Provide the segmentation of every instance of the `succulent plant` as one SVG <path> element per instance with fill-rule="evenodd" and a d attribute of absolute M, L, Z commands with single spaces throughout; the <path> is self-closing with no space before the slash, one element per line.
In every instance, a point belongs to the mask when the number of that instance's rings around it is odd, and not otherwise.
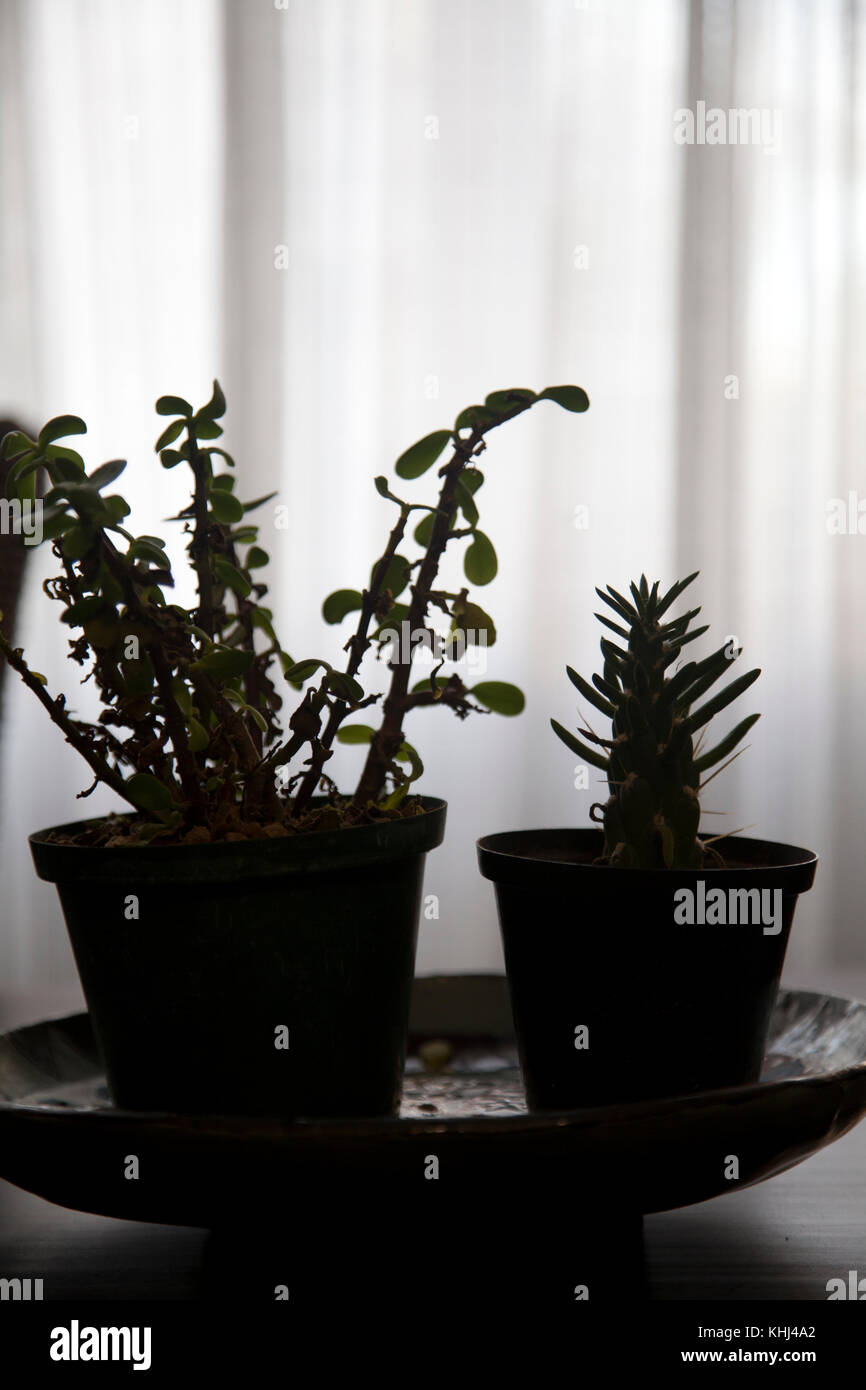
<path fill-rule="evenodd" d="M 611 737 L 600 737 L 587 726 L 579 739 L 553 719 L 552 728 L 571 751 L 606 774 L 610 796 L 606 803 L 593 805 L 590 815 L 604 826 L 604 862 L 621 867 L 699 869 L 724 862 L 710 842 L 698 836 L 701 813 L 699 794 L 705 785 L 704 774 L 740 754 L 733 752 L 760 715 L 750 714 L 715 745 L 702 752 L 705 731 L 712 717 L 727 707 L 759 677 L 758 668 L 741 675 L 701 703 L 741 651 L 730 640 L 702 662 L 688 661 L 673 668 L 683 648 L 708 630 L 707 626 L 688 630 L 700 608 L 666 621 L 664 616 L 699 572 L 695 572 L 660 596 L 658 580 L 650 589 L 645 576 L 630 585 L 632 602 L 610 586 L 595 591 L 617 618 L 595 615 L 623 644 L 602 636 L 603 676 L 594 675 L 590 684 L 568 666 L 567 676 L 588 703 L 612 722 Z"/>
<path fill-rule="evenodd" d="M 234 461 L 218 444 L 227 403 L 217 381 L 210 400 L 197 410 L 180 396 L 161 396 L 155 410 L 167 420 L 154 446 L 164 469 L 186 466 L 192 480 L 189 504 L 169 520 L 182 526 L 197 594 L 190 607 L 173 601 L 174 577 L 162 537 L 132 533 L 129 504 L 113 487 L 127 463 L 114 459 L 87 473 L 82 455 L 64 442 L 88 429 L 79 416 L 56 416 L 34 438 L 20 429 L 5 433 L 0 451 L 6 474 L 7 510 L 37 509 L 40 540 L 49 541 L 61 572 L 43 585 L 48 596 L 63 605 L 59 620 L 70 634 L 69 655 L 98 689 L 103 709 L 95 723 L 78 717 L 64 694 L 54 695 L 0 625 L 0 656 L 18 674 L 92 771 L 93 783 L 80 796 L 106 785 L 134 811 L 125 824 L 108 818 L 91 833 L 115 844 L 126 838 L 165 843 L 271 837 L 421 811 L 407 792 L 423 771 L 421 759 L 403 735 L 404 719 L 414 709 L 439 705 L 463 719 L 471 712 L 515 715 L 524 708 L 521 690 L 505 681 L 485 680 L 467 686 L 456 672 L 442 672 L 460 641 L 492 646 L 496 635 L 492 618 L 460 588 L 442 588 L 437 575 L 446 547 L 467 540 L 462 567 L 469 585 L 486 585 L 498 572 L 495 548 L 480 527 L 477 494 L 485 479 L 476 464 L 491 430 L 546 400 L 578 414 L 588 408 L 587 395 L 576 385 L 498 391 L 460 413 L 452 426 L 429 434 L 406 450 L 395 463 L 396 478 L 412 482 L 439 463 L 437 495 L 428 502 L 404 500 L 382 475 L 373 480 L 377 492 L 397 513 L 384 548 L 361 588 L 338 590 L 326 599 L 321 613 L 328 624 L 354 621 L 343 660 L 293 659 L 278 638 L 261 573 L 269 559 L 250 514 L 276 494 L 245 502 L 235 492 Z M 341 796 L 325 769 L 337 742 L 366 745 L 366 760 L 353 794 Z M 411 686 L 413 663 L 429 636 L 431 611 L 445 614 L 451 631 L 430 674 Z M 388 668 L 388 689 L 368 694 L 360 682 L 360 663 L 372 647 Z M 378 726 L 343 721 L 380 703 Z M 402 554 L 414 514 L 416 557 Z M 284 700 L 294 692 L 294 708 L 285 717 Z M 319 543 L 339 545 L 339 537 L 324 534 Z M 37 480 L 47 480 L 49 490 L 37 497 Z"/>

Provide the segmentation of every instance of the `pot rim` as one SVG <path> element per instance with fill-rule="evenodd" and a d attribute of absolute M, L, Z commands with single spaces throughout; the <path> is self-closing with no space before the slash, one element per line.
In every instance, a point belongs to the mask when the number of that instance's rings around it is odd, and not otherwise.
<path fill-rule="evenodd" d="M 27 836 L 37 876 L 47 882 L 92 881 L 183 883 L 223 883 L 337 871 L 381 864 L 428 852 L 443 841 L 447 804 L 443 799 L 419 795 L 424 810 L 421 815 L 334 830 L 318 831 L 286 837 L 188 845 L 92 846 L 68 845 L 49 842 L 47 835 L 73 832 L 106 820 L 105 816 L 48 827 Z"/>
<path fill-rule="evenodd" d="M 600 852 L 603 846 L 603 831 L 592 828 L 562 827 L 501 832 L 481 837 L 476 843 L 480 873 L 486 878 L 498 883 L 510 883 L 528 887 L 575 886 L 579 876 L 603 874 L 610 877 L 612 887 L 657 888 L 664 877 L 690 883 L 711 875 L 714 882 L 759 880 L 779 879 L 787 891 L 802 892 L 811 887 L 819 857 L 814 851 L 782 842 L 742 836 L 729 836 L 726 843 L 739 858 L 755 862 L 697 869 L 637 869 L 586 862 L 585 858 L 568 858 L 569 852 L 585 855 L 593 851 Z M 526 853 L 528 841 L 535 841 L 536 853 Z"/>

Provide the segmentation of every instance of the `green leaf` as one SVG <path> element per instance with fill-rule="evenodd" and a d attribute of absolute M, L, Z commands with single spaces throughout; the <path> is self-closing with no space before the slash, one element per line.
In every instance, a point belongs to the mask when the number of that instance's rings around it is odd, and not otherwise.
<path fill-rule="evenodd" d="M 522 691 L 514 685 L 506 682 L 490 681 L 480 683 L 471 688 L 470 693 L 489 709 L 501 715 L 512 716 L 520 714 L 525 706 L 525 698 Z"/>
<path fill-rule="evenodd" d="M 687 717 L 687 722 L 690 732 L 694 733 L 751 686 L 761 673 L 759 667 L 733 680 L 720 692 Z"/>
<path fill-rule="evenodd" d="M 81 480 L 85 474 L 85 468 L 80 456 L 66 457 L 67 454 L 72 456 L 72 451 L 63 451 L 63 456 L 49 457 L 46 449 L 45 454 L 46 467 L 53 483 Z"/>
<path fill-rule="evenodd" d="M 110 608 L 112 617 L 116 616 L 113 608 L 106 601 L 102 595 L 92 595 L 84 598 L 64 609 L 60 617 L 60 621 L 71 626 L 80 626 L 86 621 L 92 619 L 95 615 L 108 612 Z"/>
<path fill-rule="evenodd" d="M 388 486 L 387 478 L 381 475 L 374 478 L 374 485 L 377 491 L 381 496 L 398 504 L 402 505 L 401 499 L 391 492 Z"/>
<path fill-rule="evenodd" d="M 136 773 L 125 782 L 127 797 L 141 810 L 146 811 L 161 817 L 171 812 L 173 805 L 173 800 L 170 790 L 154 776 L 144 773 Z"/>
<path fill-rule="evenodd" d="M 150 537 L 139 537 L 134 540 L 129 548 L 128 554 L 130 559 L 148 561 L 160 568 L 169 568 L 169 560 L 163 548 Z"/>
<path fill-rule="evenodd" d="M 97 615 L 85 621 L 83 625 L 85 638 L 95 649 L 106 649 L 114 645 L 122 635 L 120 627 L 115 615 L 109 612 L 104 615 Z"/>
<path fill-rule="evenodd" d="M 223 434 L 223 430 L 214 420 L 207 418 L 200 418 L 197 416 L 195 421 L 194 428 L 197 439 L 202 440 L 210 440 L 218 438 Z"/>
<path fill-rule="evenodd" d="M 211 477 L 209 485 L 210 489 L 216 489 L 219 491 L 233 492 L 235 485 L 235 478 L 230 474 L 219 474 Z"/>
<path fill-rule="evenodd" d="M 600 712 L 612 720 L 616 712 L 616 707 L 592 686 L 571 667 L 567 665 L 566 670 L 569 679 L 583 697 Z"/>
<path fill-rule="evenodd" d="M 588 747 L 573 735 L 554 719 L 550 719 L 551 726 L 557 735 L 571 751 L 591 765 L 604 772 L 608 772 L 608 759 L 600 752 Z"/>
<path fill-rule="evenodd" d="M 164 395 L 157 400 L 155 410 L 160 416 L 180 416 L 191 417 L 193 412 L 192 406 L 181 397 L 173 395 Z"/>
<path fill-rule="evenodd" d="M 359 724 L 344 725 L 339 728 L 336 736 L 338 741 L 345 744 L 369 744 L 374 732 L 370 726 Z"/>
<path fill-rule="evenodd" d="M 52 502 L 58 499 L 64 499 L 70 502 L 79 514 L 88 518 L 95 518 L 105 510 L 98 491 L 88 483 L 64 482 L 48 492 L 45 500 Z"/>
<path fill-rule="evenodd" d="M 194 673 L 199 673 L 223 679 L 230 679 L 245 675 L 249 669 L 254 659 L 254 653 L 240 649 L 215 646 L 209 650 L 198 660 L 191 665 L 190 670 Z"/>
<path fill-rule="evenodd" d="M 424 771 L 424 765 L 414 747 L 405 740 L 395 755 L 395 761 L 409 764 L 410 769 L 407 781 L 412 782 L 420 778 Z"/>
<path fill-rule="evenodd" d="M 188 742 L 190 751 L 194 753 L 202 752 L 207 748 L 210 741 L 209 734 L 201 723 L 194 718 L 189 717 L 189 735 Z"/>
<path fill-rule="evenodd" d="M 123 472 L 127 465 L 126 460 L 117 459 L 106 463 L 98 467 L 87 479 L 88 483 L 100 490 L 116 480 Z"/>
<path fill-rule="evenodd" d="M 170 469 L 175 467 L 184 461 L 184 456 L 178 451 L 168 448 L 161 451 L 159 456 L 162 466 L 166 469 Z"/>
<path fill-rule="evenodd" d="M 656 608 L 656 618 L 661 617 L 685 589 L 689 585 L 698 577 L 700 571 L 695 571 L 684 579 L 674 584 L 658 602 Z"/>
<path fill-rule="evenodd" d="M 637 613 L 624 597 L 609 585 L 607 593 L 596 587 L 597 595 L 622 618 L 631 626 L 637 621 L 638 617 Z"/>
<path fill-rule="evenodd" d="M 155 445 L 155 452 L 159 453 L 173 443 L 183 431 L 185 426 L 183 419 L 178 419 L 169 424 L 159 437 Z"/>
<path fill-rule="evenodd" d="M 393 598 L 398 597 L 408 585 L 411 574 L 409 561 L 403 556 L 396 554 L 390 560 L 384 576 L 379 587 L 379 593 L 389 589 Z M 378 565 L 378 561 L 372 568 L 370 582 L 371 586 Z"/>
<path fill-rule="evenodd" d="M 145 656 L 136 660 L 122 660 L 121 665 L 126 685 L 127 694 L 132 697 L 143 697 L 151 694 L 155 681 L 155 677 L 151 661 Z"/>
<path fill-rule="evenodd" d="M 501 417 L 497 411 L 476 404 L 465 408 L 460 413 L 455 421 L 454 430 L 459 431 L 467 428 L 474 430 L 478 429 L 484 430 L 499 422 Z"/>
<path fill-rule="evenodd" d="M 58 439 L 87 432 L 87 426 L 81 418 L 73 415 L 62 415 L 54 418 L 44 425 L 39 434 L 38 441 L 40 449 Z"/>
<path fill-rule="evenodd" d="M 175 677 L 172 681 L 171 686 L 172 695 L 181 711 L 187 719 L 191 718 L 193 707 L 191 694 L 188 687 L 183 679 L 179 677 Z"/>
<path fill-rule="evenodd" d="M 461 474 L 460 480 L 463 486 L 468 489 L 470 493 L 474 495 L 482 485 L 484 481 L 484 475 L 477 467 L 467 467 L 465 471 Z"/>
<path fill-rule="evenodd" d="M 243 708 L 245 715 L 252 719 L 259 729 L 262 734 L 267 734 L 268 728 L 266 720 L 260 711 L 252 706 L 245 704 Z"/>
<path fill-rule="evenodd" d="M 214 379 L 212 396 L 209 402 L 196 413 L 196 421 L 204 419 L 214 420 L 224 415 L 226 408 L 226 401 L 222 390 L 217 380 Z"/>
<path fill-rule="evenodd" d="M 322 614 L 325 621 L 329 624 L 338 624 L 348 613 L 361 609 L 363 600 L 360 593 L 351 589 L 341 589 L 334 592 L 327 597 L 322 606 Z"/>
<path fill-rule="evenodd" d="M 408 604 L 395 603 L 382 620 L 380 625 L 373 635 L 373 640 L 380 640 L 385 632 L 395 633 L 398 642 L 401 636 L 400 626 L 408 617 Z"/>
<path fill-rule="evenodd" d="M 344 673 L 333 671 L 326 678 L 326 688 L 341 699 L 354 704 L 363 699 L 364 693 L 363 689 L 359 683 Z"/>
<path fill-rule="evenodd" d="M 279 648 L 279 644 L 272 620 L 272 615 L 270 611 L 258 606 L 252 611 L 251 619 L 253 627 L 263 631 L 269 639 L 272 645 Z"/>
<path fill-rule="evenodd" d="M 13 486 L 14 495 L 22 502 L 35 502 L 36 479 L 35 469 L 27 471 L 27 469 L 19 475 Z M 9 491 L 8 478 L 7 480 L 7 496 Z"/>
<path fill-rule="evenodd" d="M 42 457 L 33 451 L 17 456 L 8 469 L 6 476 L 5 495 L 10 498 L 16 494 L 14 485 L 35 472 L 43 465 Z"/>
<path fill-rule="evenodd" d="M 473 539 L 464 556 L 464 573 L 471 583 L 478 586 L 486 585 L 496 576 L 498 565 L 495 549 L 486 534 L 480 531 L 476 531 Z"/>
<path fill-rule="evenodd" d="M 621 626 L 615 623 L 603 614 L 595 613 L 594 615 L 600 623 L 627 641 L 629 637 L 629 632 Z"/>
<path fill-rule="evenodd" d="M 402 782 L 389 794 L 379 803 L 383 809 L 389 810 L 398 808 L 407 795 L 409 784 L 409 779 Z"/>
<path fill-rule="evenodd" d="M 209 501 L 211 514 L 218 523 L 228 525 L 234 524 L 243 517 L 245 509 L 239 499 L 223 489 L 219 488 L 209 492 Z"/>
<path fill-rule="evenodd" d="M 269 562 L 270 558 L 267 552 L 257 546 L 253 546 L 247 553 L 245 560 L 245 568 L 249 570 L 265 567 Z"/>
<path fill-rule="evenodd" d="M 290 666 L 284 670 L 284 675 L 289 681 L 303 683 L 310 679 L 320 667 L 327 671 L 331 670 L 330 664 L 320 659 L 305 659 Z"/>
<path fill-rule="evenodd" d="M 462 479 L 458 479 L 455 491 L 455 496 L 466 522 L 470 526 L 475 526 L 479 518 L 479 513 L 471 492 L 465 485 Z"/>
<path fill-rule="evenodd" d="M 406 479 L 414 479 L 426 472 L 437 460 L 451 439 L 453 433 L 449 430 L 438 430 L 419 440 L 401 455 L 395 465 L 395 471 L 399 477 Z"/>
<path fill-rule="evenodd" d="M 66 559 L 75 560 L 83 558 L 93 546 L 96 538 L 91 528 L 80 524 L 75 524 L 66 530 L 63 538 L 62 547 L 63 554 Z"/>
<path fill-rule="evenodd" d="M 585 412 L 589 407 L 589 399 L 585 391 L 581 387 L 570 385 L 548 387 L 539 394 L 538 400 L 549 399 L 570 412 Z"/>
<path fill-rule="evenodd" d="M 263 505 L 277 496 L 277 492 L 275 491 L 242 505 L 244 513 L 248 513 Z"/>
<path fill-rule="evenodd" d="M 223 449 L 217 446 L 212 446 L 202 451 L 200 451 L 210 456 L 215 454 L 221 456 L 229 467 L 235 468 L 235 459 Z"/>
<path fill-rule="evenodd" d="M 415 529 L 414 536 L 416 543 L 425 548 L 428 546 L 431 538 L 436 516 L 436 511 L 431 511 L 421 520 Z"/>
<path fill-rule="evenodd" d="M 451 629 L 454 632 L 462 632 L 465 642 L 469 645 L 494 645 L 496 640 L 496 630 L 492 619 L 479 605 L 465 601 L 459 614 L 453 613 Z"/>
<path fill-rule="evenodd" d="M 248 597 L 251 591 L 251 584 L 236 566 L 221 556 L 215 556 L 213 562 L 214 572 L 221 583 L 239 596 L 244 598 Z"/>
<path fill-rule="evenodd" d="M 485 406 L 497 412 L 505 412 L 517 407 L 525 408 L 533 403 L 537 399 L 536 394 L 533 390 L 526 388 L 513 388 L 494 392 L 485 397 Z"/>
<path fill-rule="evenodd" d="M 74 525 L 75 519 L 73 515 L 64 508 L 56 507 L 46 507 L 43 512 L 42 533 L 43 541 L 52 540 L 62 535 Z"/>
<path fill-rule="evenodd" d="M 129 504 L 125 497 L 121 497 L 119 492 L 111 492 L 108 497 L 103 497 L 102 504 L 113 520 L 115 525 L 126 516 L 129 516 Z"/>
<path fill-rule="evenodd" d="M 19 430 L 11 430 L 4 435 L 0 449 L 0 457 L 7 461 L 23 453 L 29 453 L 36 449 L 36 441 L 32 440 L 23 432 Z"/>
<path fill-rule="evenodd" d="M 749 716 L 738 724 L 718 745 L 695 759 L 694 766 L 696 771 L 700 774 L 712 767 L 728 756 L 760 717 L 759 712 Z"/>
<path fill-rule="evenodd" d="M 61 445 L 52 444 L 47 446 L 41 451 L 46 461 L 62 460 L 75 466 L 76 475 L 81 476 L 85 474 L 85 465 L 82 456 L 76 451 Z"/>

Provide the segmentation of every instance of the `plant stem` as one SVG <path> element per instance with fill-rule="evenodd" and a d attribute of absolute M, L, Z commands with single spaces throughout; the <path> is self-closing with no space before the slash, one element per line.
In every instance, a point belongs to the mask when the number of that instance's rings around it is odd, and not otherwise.
<path fill-rule="evenodd" d="M 138 811 L 138 807 L 131 801 L 123 779 L 96 751 L 65 710 L 59 699 L 52 697 L 44 686 L 31 671 L 23 657 L 9 643 L 0 631 L 0 652 L 10 667 L 17 672 L 28 688 L 32 691 L 47 710 L 52 720 L 63 732 L 67 742 L 83 757 L 99 780 L 107 785 Z"/>
<path fill-rule="evenodd" d="M 190 550 L 197 576 L 199 607 L 197 614 L 197 623 L 212 639 L 214 634 L 213 585 L 210 562 L 207 478 L 208 464 L 198 450 L 193 421 L 187 423 L 187 432 L 190 457 L 189 461 L 194 475 L 194 532 Z"/>
<path fill-rule="evenodd" d="M 145 643 L 151 660 L 163 707 L 165 725 L 172 745 L 183 795 L 193 810 L 193 823 L 203 823 L 206 819 L 207 801 L 194 757 L 189 748 L 186 721 L 173 695 L 171 670 L 162 648 L 161 635 L 158 630 L 154 633 L 154 624 L 140 598 L 126 562 L 103 531 L 100 538 L 102 551 L 109 571 L 122 588 L 127 605 L 144 628 L 153 634 Z"/>
<path fill-rule="evenodd" d="M 351 653 L 345 672 L 347 677 L 354 678 L 370 645 L 369 628 L 381 596 L 381 587 L 391 562 L 404 535 L 410 509 L 404 504 L 389 537 L 388 543 L 374 570 L 368 590 L 364 591 L 357 629 L 346 645 Z M 346 701 L 337 699 L 331 704 L 326 727 L 314 744 L 311 766 L 302 781 L 292 807 L 292 816 L 299 816 L 306 807 L 318 784 L 325 758 L 322 754 L 331 748 L 337 732 L 349 709 Z"/>
<path fill-rule="evenodd" d="M 483 431 L 477 427 L 466 440 L 456 438 L 453 456 L 439 474 L 443 479 L 430 538 L 417 579 L 412 587 L 407 622 L 409 635 L 424 628 L 431 590 L 436 577 L 440 560 L 450 537 L 450 527 L 456 507 L 456 492 L 459 479 L 483 438 Z M 402 723 L 405 711 L 413 654 L 410 649 L 407 660 L 401 649 L 397 660 L 391 663 L 392 679 L 383 707 L 382 724 L 372 737 L 366 762 L 352 802 L 355 807 L 362 807 L 379 796 L 384 786 L 386 773 L 403 740 Z"/>

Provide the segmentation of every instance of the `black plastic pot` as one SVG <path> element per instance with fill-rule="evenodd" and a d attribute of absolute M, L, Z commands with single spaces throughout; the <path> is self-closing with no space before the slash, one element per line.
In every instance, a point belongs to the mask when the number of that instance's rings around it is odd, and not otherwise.
<path fill-rule="evenodd" d="M 444 838 L 445 802 L 422 797 L 423 816 L 280 839 L 164 847 L 86 848 L 46 842 L 47 830 L 29 837 L 38 876 L 56 884 L 113 1100 L 124 1109 L 253 1115 L 376 1116 L 394 1113 L 400 1101 L 425 854 Z M 81 829 L 80 823 L 55 829 L 68 834 Z"/>
<path fill-rule="evenodd" d="M 811 850 L 735 836 L 725 844 L 726 868 L 700 871 L 636 870 L 593 864 L 603 850 L 600 831 L 563 829 L 502 833 L 478 841 L 480 872 L 495 884 L 515 1028 L 529 1107 L 535 1110 L 568 1109 L 691 1093 L 757 1081 L 798 894 L 811 888 L 818 858 Z M 730 889 L 781 890 L 781 898 L 760 900 L 780 907 L 779 931 L 759 925 L 682 925 L 675 923 L 676 891 L 687 887 L 700 904 L 700 879 L 709 890 L 723 888 L 727 910 Z"/>

